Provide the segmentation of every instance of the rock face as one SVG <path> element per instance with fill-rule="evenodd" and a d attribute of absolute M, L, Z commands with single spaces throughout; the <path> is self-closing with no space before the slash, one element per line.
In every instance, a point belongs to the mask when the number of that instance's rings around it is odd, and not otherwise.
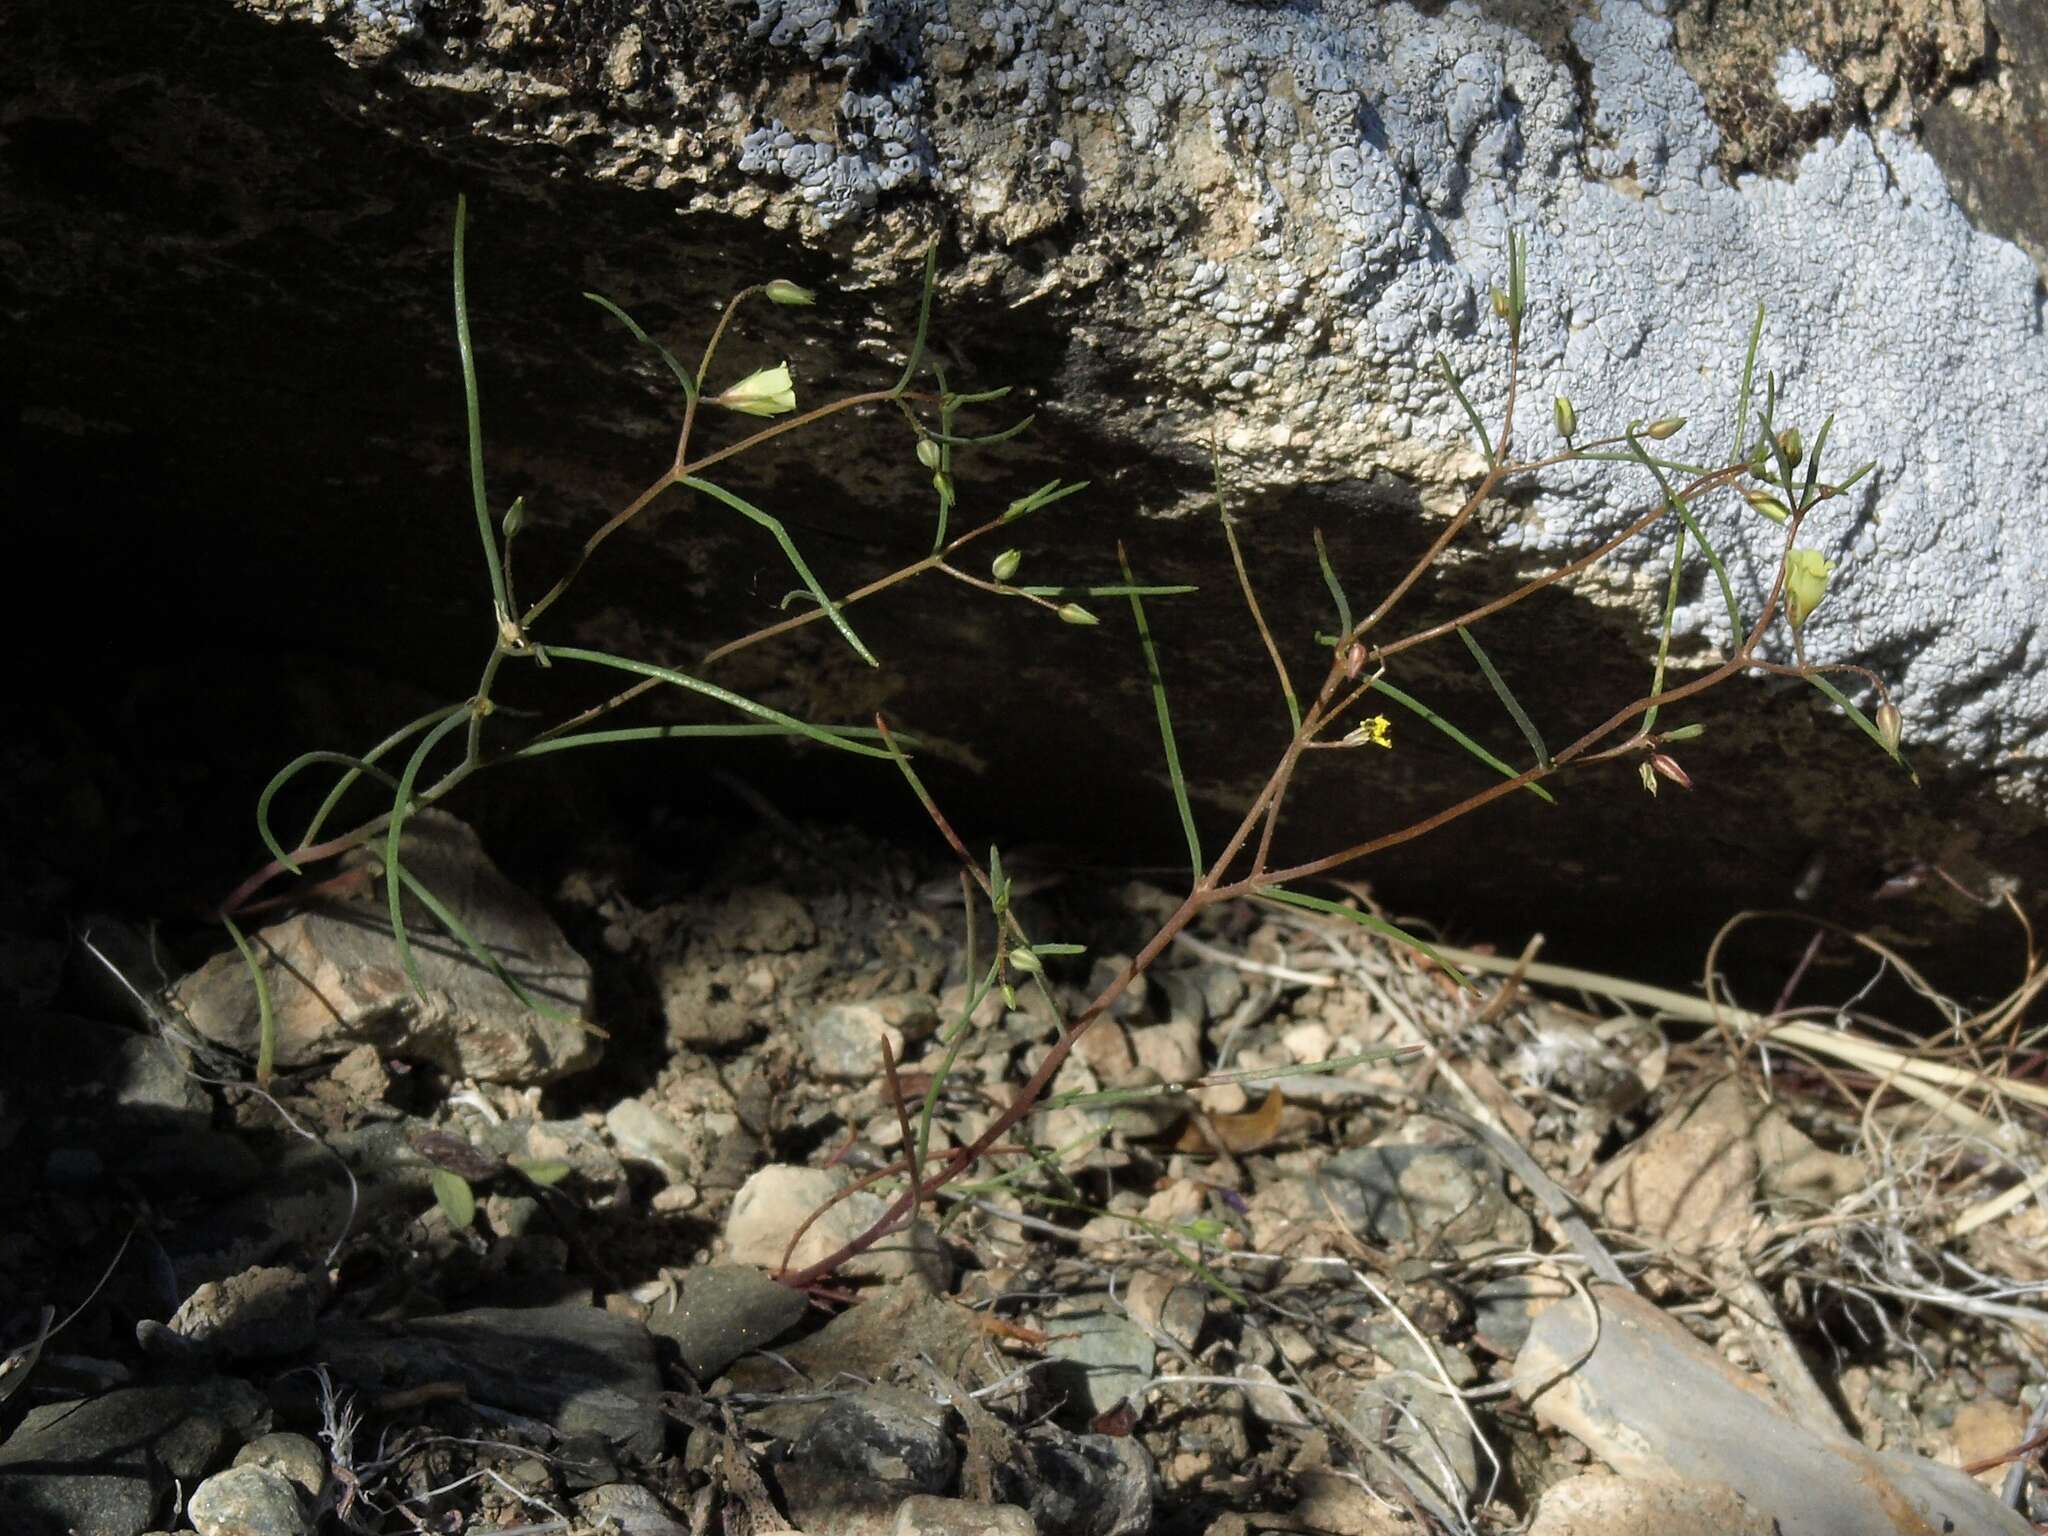
<path fill-rule="evenodd" d="M 606 291 L 687 357 L 725 292 L 776 275 L 820 286 L 820 309 L 744 317 L 733 374 L 787 355 L 805 402 L 888 379 L 863 322 L 905 320 L 918 251 L 942 236 L 941 355 L 962 387 L 1015 384 L 1036 433 L 958 471 L 966 522 L 1058 472 L 1095 488 L 1023 528 L 1028 580 L 1109 580 L 1121 535 L 1142 578 L 1204 587 L 1153 612 L 1199 808 L 1221 826 L 1278 746 L 1279 709 L 1208 507 L 1209 448 L 1218 446 L 1253 567 L 1299 681 L 1325 599 L 1308 540 L 1319 525 L 1357 600 L 1376 598 L 1476 473 L 1468 432 L 1431 359 L 1446 354 L 1489 419 L 1504 403 L 1504 350 L 1485 301 L 1513 229 L 1530 241 L 1521 451 L 1552 445 L 1540 402 L 1569 393 L 1589 434 L 1669 412 L 1694 422 L 1672 446 L 1705 462 L 1725 456 L 1748 322 L 1767 303 L 1761 355 L 1809 443 L 1831 410 L 1830 462 L 1877 468 L 1804 534 L 1840 567 L 1806 645 L 1892 680 L 1927 788 L 1916 794 L 1813 695 L 1753 687 L 1721 696 L 1685 763 L 1699 789 L 1680 818 L 1620 777 L 1583 781 L 1556 811 L 1504 806 L 1367 871 L 1415 903 L 1590 936 L 1654 884 L 1676 948 L 1737 904 L 1781 903 L 1824 851 L 1818 906 L 1858 923 L 1879 880 L 1921 858 L 1970 880 L 2044 874 L 2035 761 L 2048 743 L 2048 681 L 2031 618 L 2048 550 L 2030 531 L 2048 460 L 2017 406 L 2048 382 L 2035 263 L 2048 234 L 2023 198 L 2044 109 L 2023 67 L 2045 44 L 2023 0 L 1771 8 L 1733 26 L 1710 4 L 1319 6 L 1045 0 L 476 5 L 467 0 L 222 0 L 169 12 L 30 0 L 14 9 L 0 255 L 32 493 L 48 510 L 27 557 L 96 574 L 107 644 L 188 645 L 184 613 L 225 609 L 247 633 L 350 654 L 439 696 L 461 697 L 484 630 L 444 288 L 453 193 L 472 193 L 471 283 L 494 502 L 529 498 L 521 567 L 534 585 L 667 463 L 673 389 L 578 292 Z M 807 716 L 861 721 L 878 706 L 928 734 L 954 817 L 1034 811 L 1062 838 L 1155 858 L 1176 836 L 1129 633 L 1063 630 L 1031 610 L 934 593 L 861 619 L 882 668 L 857 665 L 823 626 L 725 665 L 717 680 Z M 678 503 L 631 531 L 632 558 L 594 561 L 569 634 L 679 665 L 775 614 L 786 581 L 758 528 Z M 1566 739 L 1644 690 L 1670 545 L 1667 538 L 1479 628 L 1525 705 Z M 927 475 L 878 419 L 733 468 L 744 495 L 784 517 L 830 587 L 846 590 L 929 542 Z M 1548 471 L 1487 517 L 1398 631 L 1443 619 L 1620 529 L 1655 490 L 1583 464 Z M 1399 826 L 1484 781 L 1414 729 L 1372 763 L 1305 775 L 1286 838 L 1307 853 Z M 1410 653 L 1392 678 L 1509 755 L 1523 749 L 1457 648 Z M 1730 498 L 1702 511 L 1745 612 L 1756 612 L 1779 536 Z M 1729 640 L 1720 587 L 1701 573 L 1680 592 L 1676 658 L 1699 666 Z M 1894 925 L 1951 942 L 1983 918 L 1931 895 Z M 220 716 L 262 715 L 264 679 L 235 679 Z M 72 878 L 92 842 L 37 850 Z M 355 698 L 365 742 L 401 720 Z M 170 595 L 155 577 L 174 555 L 188 583 Z M 1066 788 L 1095 784 L 1091 823 Z M 120 569 L 91 557 L 113 528 Z"/>

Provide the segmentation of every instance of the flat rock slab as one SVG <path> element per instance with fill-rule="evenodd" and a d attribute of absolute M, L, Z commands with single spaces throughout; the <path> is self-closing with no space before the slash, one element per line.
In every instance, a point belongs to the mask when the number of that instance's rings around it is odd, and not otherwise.
<path fill-rule="evenodd" d="M 389 1390 L 435 1381 L 458 1380 L 473 1400 L 547 1421 L 565 1436 L 596 1433 L 630 1457 L 652 1457 L 662 1449 L 664 1426 L 653 1338 L 639 1322 L 592 1307 L 550 1307 L 529 1309 L 482 1308 L 390 1327 L 348 1323 L 329 1330 L 321 1342 L 325 1357 L 337 1376 L 361 1387 Z"/>
<path fill-rule="evenodd" d="M 1557 1302 L 1538 1317 L 1514 1367 L 1540 1421 L 1573 1434 L 1626 1480 L 1666 1484 L 1721 1485 L 1785 1536 L 1925 1536 L 2031 1536 L 2032 1526 L 1959 1471 L 1910 1455 L 1870 1451 L 1844 1436 L 1790 1417 L 1760 1383 L 1742 1374 L 1651 1304 L 1630 1293 L 1598 1286 L 1599 1330 L 1582 1301 Z"/>
<path fill-rule="evenodd" d="M 269 1429 L 270 1410 L 260 1393 L 243 1381 L 221 1378 L 179 1385 L 125 1388 L 86 1400 L 33 1407 L 0 1449 L 0 1529 L 10 1532 L 77 1531 L 102 1536 L 135 1536 L 147 1529 L 172 1478 L 191 1484 L 226 1457 L 229 1448 Z"/>
<path fill-rule="evenodd" d="M 769 1345 L 802 1320 L 808 1304 L 804 1296 L 768 1278 L 761 1270 L 745 1265 L 714 1265 L 688 1271 L 680 1280 L 680 1294 L 673 1306 L 657 1300 L 645 1324 L 651 1333 L 675 1340 L 686 1366 L 700 1382 L 710 1380 L 743 1354 Z"/>
<path fill-rule="evenodd" d="M 386 1053 L 427 1061 L 454 1075 L 505 1083 L 545 1083 L 596 1063 L 599 1040 L 582 1026 L 591 998 L 591 969 L 540 905 L 497 870 L 468 826 L 441 812 L 424 812 L 411 819 L 405 841 L 405 865 L 549 1014 L 527 1006 L 416 903 L 404 912 L 420 989 L 409 979 L 380 896 L 338 902 L 292 916 L 253 936 L 276 1015 L 278 1065 L 304 1067 L 368 1042 Z M 173 988 L 174 1003 L 194 1029 L 216 1043 L 255 1055 L 260 1019 L 255 988 L 238 952 L 219 954 Z"/>

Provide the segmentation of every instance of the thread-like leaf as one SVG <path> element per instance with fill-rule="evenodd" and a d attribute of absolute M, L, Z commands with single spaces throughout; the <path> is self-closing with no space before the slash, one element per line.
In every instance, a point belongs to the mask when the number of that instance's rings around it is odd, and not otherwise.
<path fill-rule="evenodd" d="M 1457 632 L 1485 676 L 1500 702 L 1510 715 L 1534 753 L 1539 767 L 1547 769 L 1551 766 L 1550 754 L 1540 733 L 1478 641 L 1465 626 L 1459 625 Z"/>
<path fill-rule="evenodd" d="M 606 653 L 574 647 L 551 647 L 551 653 L 557 660 L 580 661 L 663 681 L 703 696 L 817 742 L 859 755 L 892 760 L 896 755 L 881 747 L 872 747 L 841 734 L 845 728 L 826 728 L 801 720 L 720 687 L 672 669 Z"/>
<path fill-rule="evenodd" d="M 610 299 L 594 292 L 585 292 L 583 296 L 604 309 L 623 324 L 637 340 L 656 352 L 683 389 L 687 400 L 694 400 L 698 394 L 698 386 L 689 372 L 667 348 L 648 334 L 628 313 Z"/>
<path fill-rule="evenodd" d="M 937 241 L 935 238 L 927 248 L 918 316 L 913 342 L 902 374 L 891 393 L 901 395 L 908 389 L 923 359 L 936 280 L 937 252 Z"/>
<path fill-rule="evenodd" d="M 266 848 L 282 867 L 294 874 L 303 874 L 302 870 L 276 837 L 269 821 L 269 808 L 275 796 L 300 772 L 308 767 L 323 763 L 344 766 L 350 771 L 344 776 L 343 790 L 365 775 L 373 776 L 395 792 L 398 781 L 369 759 L 339 752 L 315 751 L 301 754 L 273 775 L 259 796 L 256 813 L 259 836 Z M 300 843 L 301 847 L 312 845 L 328 808 L 323 806 L 312 827 Z"/>
<path fill-rule="evenodd" d="M 1463 987 L 1476 990 L 1473 984 L 1462 972 L 1427 943 L 1375 914 L 1278 886 L 1256 888 L 1256 896 L 1280 903 L 1339 917 L 1409 947 L 1433 962 Z"/>
<path fill-rule="evenodd" d="M 277 1025 L 273 1002 L 266 977 L 252 945 L 232 918 L 223 914 L 221 919 L 236 947 L 253 983 L 258 1009 L 259 1037 L 255 1079 L 259 1087 L 267 1087 L 275 1068 Z"/>
<path fill-rule="evenodd" d="M 408 761 L 396 788 L 385 839 L 386 905 L 402 968 L 417 995 L 424 997 L 425 991 L 411 947 L 402 909 L 401 889 L 407 878 L 402 866 L 401 841 L 407 813 L 412 805 L 413 791 L 420 769 L 435 746 L 452 731 L 466 723 L 467 710 L 457 710 L 448 714 L 421 742 Z"/>
<path fill-rule="evenodd" d="M 494 953 L 477 939 L 455 913 L 408 870 L 402 870 L 400 877 L 406 890 L 414 896 L 480 966 L 489 971 L 522 1005 L 555 1021 L 601 1033 L 595 1026 L 539 999 L 502 964 Z"/>
<path fill-rule="evenodd" d="M 1444 353 L 1438 352 L 1435 356 L 1442 376 L 1463 409 L 1473 429 L 1480 440 L 1485 459 L 1490 468 L 1495 462 L 1495 452 L 1483 421 L 1463 390 L 1461 378 L 1453 369 Z"/>
<path fill-rule="evenodd" d="M 1868 716 L 1839 689 L 1822 675 L 1810 672 L 1803 674 L 1807 681 L 1838 705 L 1860 729 L 1875 742 L 1899 766 L 1908 773 L 1910 779 L 1917 787 L 1920 781 L 1916 772 L 1900 750 L 1889 743 Z"/>
<path fill-rule="evenodd" d="M 455 317 L 464 393 L 468 457 L 475 512 L 491 583 L 495 612 L 508 615 L 512 610 L 487 502 L 480 417 L 480 402 L 466 300 L 466 197 L 458 196 L 453 243 L 453 278 Z"/>
<path fill-rule="evenodd" d="M 1335 605 L 1337 613 L 1336 644 L 1342 645 L 1350 636 L 1353 625 L 1352 613 L 1347 596 L 1330 560 L 1320 529 L 1313 529 L 1312 538 L 1320 570 Z"/>
<path fill-rule="evenodd" d="M 1381 677 L 1373 680 L 1372 691 L 1382 694 L 1447 736 L 1462 748 L 1504 778 L 1515 779 L 1521 772 L 1491 752 L 1425 704 Z M 1543 785 L 1533 781 L 1521 786 L 1547 803 L 1556 803 L 1554 795 Z"/>
<path fill-rule="evenodd" d="M 780 521 L 736 494 L 697 476 L 683 475 L 677 483 L 703 492 L 769 530 L 813 598 L 825 611 L 829 620 L 859 657 L 872 667 L 880 664 L 852 630 L 840 607 L 830 599 L 811 571 Z"/>
<path fill-rule="evenodd" d="M 622 728 L 585 732 L 534 742 L 509 754 L 513 759 L 527 759 L 569 749 L 657 740 L 717 738 L 768 737 L 781 738 L 806 734 L 789 727 L 767 724 L 730 723 L 726 724 L 683 724 Z M 880 740 L 880 733 L 872 727 L 821 727 L 831 734 L 855 739 Z M 918 737 L 898 732 L 898 740 L 913 745 L 921 744 Z"/>
<path fill-rule="evenodd" d="M 1750 407 L 1755 363 L 1765 316 L 1765 305 L 1760 299 L 1750 333 L 1740 382 L 1734 428 L 1734 438 L 1731 450 L 1731 461 L 1738 462 L 1746 457 L 1748 449 L 1745 441 Z"/>
<path fill-rule="evenodd" d="M 1144 609 L 1125 550 L 1119 541 L 1118 550 L 1119 565 L 1129 590 L 1129 599 L 1142 651 L 1175 804 L 1182 824 L 1191 863 L 1191 879 L 1200 882 L 1204 866 L 1199 836 L 1178 751 L 1156 647 L 1151 636 Z"/>

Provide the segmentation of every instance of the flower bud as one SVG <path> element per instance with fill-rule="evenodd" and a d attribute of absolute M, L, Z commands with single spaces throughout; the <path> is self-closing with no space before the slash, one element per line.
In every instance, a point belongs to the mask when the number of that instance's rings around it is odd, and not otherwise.
<path fill-rule="evenodd" d="M 1794 548 L 1787 556 L 1784 594 L 1788 620 L 1795 629 L 1800 628 L 1825 597 L 1829 573 L 1835 568 L 1816 549 Z"/>
<path fill-rule="evenodd" d="M 996 582 L 1005 583 L 1011 580 L 1017 572 L 1021 564 L 1021 550 L 1014 548 L 1003 550 L 991 563 L 991 576 Z"/>
<path fill-rule="evenodd" d="M 1662 752 L 1653 753 L 1649 761 L 1651 769 L 1659 776 L 1669 780 L 1688 790 L 1693 788 L 1691 780 L 1674 758 Z"/>
<path fill-rule="evenodd" d="M 1577 423 L 1575 409 L 1568 397 L 1558 396 L 1554 399 L 1554 419 L 1559 435 L 1569 443 L 1575 434 Z"/>
<path fill-rule="evenodd" d="M 508 542 L 520 532 L 524 524 L 525 518 L 524 496 L 515 499 L 503 517 L 501 525 L 503 536 Z"/>
<path fill-rule="evenodd" d="M 793 412 L 796 408 L 792 377 L 787 362 L 749 375 L 717 396 L 710 397 L 708 403 L 741 413 L 765 417 Z"/>
<path fill-rule="evenodd" d="M 927 437 L 920 437 L 916 445 L 916 455 L 920 464 L 929 470 L 938 470 L 942 456 L 940 446 L 935 440 Z"/>
<path fill-rule="evenodd" d="M 1887 700 L 1879 705 L 1875 712 L 1874 723 L 1881 738 L 1889 751 L 1896 753 L 1899 748 L 1902 735 L 1902 717 L 1897 707 Z"/>
<path fill-rule="evenodd" d="M 775 279 L 766 284 L 763 289 L 764 295 L 773 303 L 785 306 L 811 306 L 817 301 L 815 292 L 786 279 Z"/>
<path fill-rule="evenodd" d="M 1507 320 L 1511 315 L 1511 305 L 1508 296 L 1498 285 L 1493 285 L 1491 292 L 1492 309 L 1498 319 Z"/>
<path fill-rule="evenodd" d="M 1651 422 L 1643 429 L 1644 435 L 1654 440 L 1665 440 L 1676 434 L 1685 424 L 1686 419 L 1678 416 L 1666 416 Z"/>
<path fill-rule="evenodd" d="M 934 473 L 932 477 L 932 484 L 935 491 L 942 499 L 949 503 L 956 499 L 952 479 L 947 472 L 941 470 Z"/>
<path fill-rule="evenodd" d="M 1741 493 L 1751 508 L 1772 521 L 1781 525 L 1786 524 L 1790 516 L 1790 509 L 1779 499 L 1766 492 L 1755 490 L 1748 490 Z"/>
<path fill-rule="evenodd" d="M 1788 464 L 1796 466 L 1803 458 L 1803 440 L 1797 428 L 1789 427 L 1777 433 L 1775 441 L 1778 449 L 1784 456 Z"/>
<path fill-rule="evenodd" d="M 1648 761 L 1639 763 L 1639 775 L 1643 788 L 1654 798 L 1658 791 L 1658 776 Z"/>
<path fill-rule="evenodd" d="M 1039 957 L 1029 948 L 1020 946 L 1010 949 L 1008 956 L 1010 965 L 1019 972 L 1032 975 L 1041 974 L 1043 970 L 1043 964 Z"/>
<path fill-rule="evenodd" d="M 1086 626 L 1096 625 L 1099 621 L 1090 611 L 1078 604 L 1070 602 L 1061 606 L 1057 611 L 1059 618 L 1064 622 L 1075 625 Z"/>

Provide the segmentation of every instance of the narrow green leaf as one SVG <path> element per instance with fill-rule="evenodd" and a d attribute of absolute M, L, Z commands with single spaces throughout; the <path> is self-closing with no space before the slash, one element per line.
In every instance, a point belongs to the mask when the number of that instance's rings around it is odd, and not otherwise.
<path fill-rule="evenodd" d="M 1740 382 L 1734 427 L 1734 438 L 1731 450 L 1731 461 L 1741 461 L 1747 453 L 1746 438 L 1755 364 L 1765 317 L 1765 305 L 1760 299 L 1750 333 Z"/>
<path fill-rule="evenodd" d="M 1119 564 L 1127 586 L 1131 588 L 1129 599 L 1142 651 L 1175 804 L 1181 821 L 1191 863 L 1191 879 L 1200 882 L 1204 866 L 1199 836 L 1176 743 L 1165 687 L 1157 653 L 1130 565 L 1120 541 L 1118 547 Z"/>
<path fill-rule="evenodd" d="M 1086 946 L 1078 943 L 1052 942 L 1045 942 L 1032 944 L 1033 951 L 1040 956 L 1080 955 L 1087 952 Z"/>
<path fill-rule="evenodd" d="M 1022 497 L 1013 500 L 1003 513 L 1001 521 L 1008 522 L 1034 512 L 1086 489 L 1091 482 L 1083 481 L 1062 486 L 1060 480 L 1055 479 Z"/>
<path fill-rule="evenodd" d="M 684 475 L 677 483 L 705 493 L 770 531 L 806 588 L 826 613 L 829 620 L 859 657 L 871 667 L 879 666 L 878 661 L 853 632 L 840 607 L 825 593 L 779 520 L 737 495 L 712 482 L 693 475 Z"/>
<path fill-rule="evenodd" d="M 687 400 L 695 400 L 699 391 L 693 377 L 668 348 L 653 338 L 626 312 L 609 298 L 593 292 L 585 292 L 583 296 L 604 309 L 625 326 L 635 339 L 656 352 L 683 389 Z"/>
<path fill-rule="evenodd" d="M 927 248 L 918 316 L 913 343 L 903 372 L 892 392 L 898 396 L 906 392 L 923 360 L 936 281 L 937 243 L 936 237 Z"/>
<path fill-rule="evenodd" d="M 455 317 L 464 393 L 469 467 L 476 518 L 484 549 L 496 612 L 510 613 L 512 609 L 489 513 L 485 482 L 479 394 L 466 300 L 466 197 L 458 196 L 454 230 L 453 275 Z"/>
<path fill-rule="evenodd" d="M 1680 593 L 1686 539 L 1689 525 L 1681 521 L 1676 531 L 1665 605 L 1660 625 L 1658 645 L 1650 694 L 1653 699 L 1660 696 L 1667 665 L 1676 607 Z M 1645 734 L 1654 730 L 1660 706 L 1652 704 L 1644 715 L 1642 728 Z"/>
<path fill-rule="evenodd" d="M 660 740 L 761 737 L 784 738 L 806 734 L 789 727 L 767 724 L 732 723 L 726 724 L 678 724 L 590 731 L 532 743 L 509 754 L 512 759 L 526 759 L 575 748 Z M 872 727 L 834 727 L 820 727 L 831 734 L 858 740 L 880 740 L 880 732 Z M 918 737 L 898 732 L 898 740 L 913 745 L 921 744 Z"/>
<path fill-rule="evenodd" d="M 549 648 L 557 660 L 581 661 L 663 681 L 701 695 L 825 745 L 860 755 L 888 759 L 897 758 L 901 755 L 848 738 L 843 727 L 822 727 L 800 720 L 738 694 L 674 670 L 607 653 L 575 647 L 558 646 Z"/>
<path fill-rule="evenodd" d="M 1802 510 L 1812 505 L 1823 450 L 1835 419 L 1831 412 L 1824 421 L 1805 463 L 1801 497 L 1799 504 Z"/>
<path fill-rule="evenodd" d="M 437 1167 L 430 1172 L 430 1185 L 436 1202 L 452 1225 L 458 1230 L 466 1229 L 474 1222 L 476 1211 L 474 1191 L 466 1179 L 453 1171 Z"/>
<path fill-rule="evenodd" d="M 934 432 L 930 435 L 936 440 L 952 446 L 966 446 L 996 444 L 1017 437 L 1029 428 L 1035 421 L 1034 415 L 1024 417 L 1012 426 L 995 432 L 977 435 L 960 435 L 942 431 Z M 954 397 L 960 403 L 965 403 L 969 397 Z"/>
<path fill-rule="evenodd" d="M 1469 753 L 1506 779 L 1519 778 L 1520 771 L 1496 756 L 1432 709 L 1381 677 L 1373 682 L 1372 691 L 1382 694 L 1447 736 Z M 1531 781 L 1522 787 L 1548 803 L 1556 804 L 1554 795 L 1542 784 Z"/>
<path fill-rule="evenodd" d="M 274 774 L 259 796 L 256 811 L 259 838 L 279 864 L 294 874 L 304 873 L 274 834 L 269 818 L 269 808 L 275 796 L 301 771 L 317 764 L 332 764 L 348 768 L 343 788 L 365 775 L 373 776 L 395 792 L 398 781 L 366 757 L 360 758 L 340 752 L 315 751 L 301 754 Z M 314 827 L 301 842 L 301 846 L 311 846 L 324 815 L 316 818 Z"/>
<path fill-rule="evenodd" d="M 459 709 L 448 714 L 421 742 L 408 760 L 395 792 L 385 839 L 386 904 L 394 938 L 403 969 L 417 995 L 424 996 L 424 988 L 410 944 L 402 908 L 401 889 L 407 878 L 401 860 L 401 843 L 406 817 L 412 805 L 414 786 L 423 763 L 442 739 L 467 721 L 467 710 Z"/>
<path fill-rule="evenodd" d="M 1461 986 L 1476 991 L 1473 982 L 1428 944 L 1388 921 L 1368 912 L 1351 908 L 1338 903 L 1276 886 L 1268 886 L 1256 889 L 1255 895 L 1273 901 L 1339 917 L 1409 947 L 1435 963 Z"/>
<path fill-rule="evenodd" d="M 1319 528 L 1312 530 L 1312 538 L 1320 569 L 1337 611 L 1337 627 L 1335 644 L 1342 645 L 1349 639 L 1353 625 L 1352 613 L 1346 594 L 1330 560 Z"/>
<path fill-rule="evenodd" d="M 1550 754 L 1540 733 L 1480 644 L 1465 626 L 1460 625 L 1457 632 L 1485 676 L 1500 702 L 1508 712 L 1534 753 L 1539 767 L 1547 770 L 1551 765 Z"/>
<path fill-rule="evenodd" d="M 477 939 L 455 913 L 407 869 L 400 874 L 404 888 L 413 895 L 481 967 L 487 970 L 522 1005 L 557 1022 L 583 1027 L 583 1022 L 568 1012 L 539 999 L 503 965 L 494 953 Z"/>
<path fill-rule="evenodd" d="M 1484 457 L 1489 467 L 1495 463 L 1495 452 L 1485 425 L 1463 390 L 1461 377 L 1453 370 L 1445 354 L 1438 352 L 1436 358 L 1442 376 L 1463 409 L 1482 446 Z"/>
<path fill-rule="evenodd" d="M 1844 710 L 1850 719 L 1897 764 L 1906 771 L 1917 788 L 1920 782 L 1917 773 L 1899 749 L 1892 746 L 1865 713 L 1825 677 L 1817 673 L 1807 673 L 1805 679 Z"/>
<path fill-rule="evenodd" d="M 275 1069 L 277 1025 L 273 1002 L 266 976 L 251 944 L 231 917 L 223 915 L 221 919 L 236 947 L 253 983 L 258 1008 L 259 1024 L 258 1056 L 255 1071 L 255 1080 L 259 1087 L 267 1087 Z"/>

